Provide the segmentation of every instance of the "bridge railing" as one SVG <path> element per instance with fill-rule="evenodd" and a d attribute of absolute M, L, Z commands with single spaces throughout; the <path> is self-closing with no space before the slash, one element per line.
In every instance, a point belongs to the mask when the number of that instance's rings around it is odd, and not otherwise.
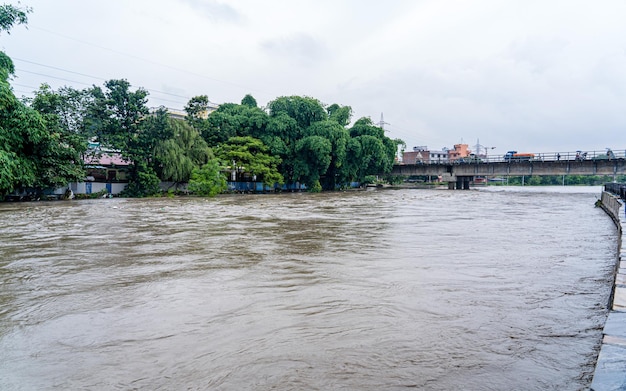
<path fill-rule="evenodd" d="M 599 151 L 576 151 L 554 152 L 524 153 L 526 155 L 532 155 L 532 157 L 520 159 L 506 155 L 473 155 L 453 160 L 445 159 L 425 159 L 409 162 L 401 162 L 400 164 L 472 164 L 488 163 L 507 162 L 513 163 L 523 161 L 571 161 L 594 160 L 601 160 L 626 159 L 626 149 L 616 150 L 607 149 Z"/>

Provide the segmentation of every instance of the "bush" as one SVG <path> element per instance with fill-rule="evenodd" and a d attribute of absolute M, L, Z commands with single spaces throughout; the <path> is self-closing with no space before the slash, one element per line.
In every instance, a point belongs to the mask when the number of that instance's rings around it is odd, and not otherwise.
<path fill-rule="evenodd" d="M 211 160 L 199 169 L 197 168 L 192 171 L 191 178 L 188 185 L 188 189 L 191 193 L 202 196 L 207 196 L 212 197 L 226 190 L 227 188 L 227 182 L 220 170 L 219 164 L 217 160 Z"/>

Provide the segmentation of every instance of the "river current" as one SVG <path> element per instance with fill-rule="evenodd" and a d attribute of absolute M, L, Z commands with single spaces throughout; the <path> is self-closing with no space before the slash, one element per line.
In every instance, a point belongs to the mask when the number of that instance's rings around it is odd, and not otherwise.
<path fill-rule="evenodd" d="M 601 341 L 615 264 L 617 233 L 610 218 L 593 204 L 602 190 L 597 187 L 491 187 L 467 191 L 404 189 L 313 194 L 241 195 L 212 198 L 113 199 L 0 204 L 0 378 L 1 390 L 405 390 L 585 390 L 590 384 Z"/>

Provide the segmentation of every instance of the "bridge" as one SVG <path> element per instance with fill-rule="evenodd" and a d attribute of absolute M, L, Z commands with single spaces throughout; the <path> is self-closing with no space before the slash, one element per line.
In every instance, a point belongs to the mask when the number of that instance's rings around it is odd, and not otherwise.
<path fill-rule="evenodd" d="M 448 182 L 449 189 L 468 189 L 470 184 L 478 177 L 485 178 L 544 175 L 556 176 L 567 175 L 610 175 L 614 177 L 626 174 L 626 151 L 619 155 L 612 153 L 608 155 L 595 152 L 583 155 L 578 152 L 574 153 L 546 153 L 530 154 L 533 158 L 517 159 L 512 159 L 508 156 L 472 157 L 468 159 L 460 159 L 450 162 L 419 162 L 412 164 L 395 164 L 390 175 L 405 176 L 429 176 L 438 177 L 441 181 Z"/>

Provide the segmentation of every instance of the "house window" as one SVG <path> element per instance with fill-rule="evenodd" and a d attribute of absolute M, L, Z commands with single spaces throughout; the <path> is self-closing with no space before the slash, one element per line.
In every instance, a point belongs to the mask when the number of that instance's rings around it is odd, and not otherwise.
<path fill-rule="evenodd" d="M 116 180 L 116 175 L 117 171 L 115 170 L 108 170 L 107 173 L 107 181 L 112 181 Z"/>

